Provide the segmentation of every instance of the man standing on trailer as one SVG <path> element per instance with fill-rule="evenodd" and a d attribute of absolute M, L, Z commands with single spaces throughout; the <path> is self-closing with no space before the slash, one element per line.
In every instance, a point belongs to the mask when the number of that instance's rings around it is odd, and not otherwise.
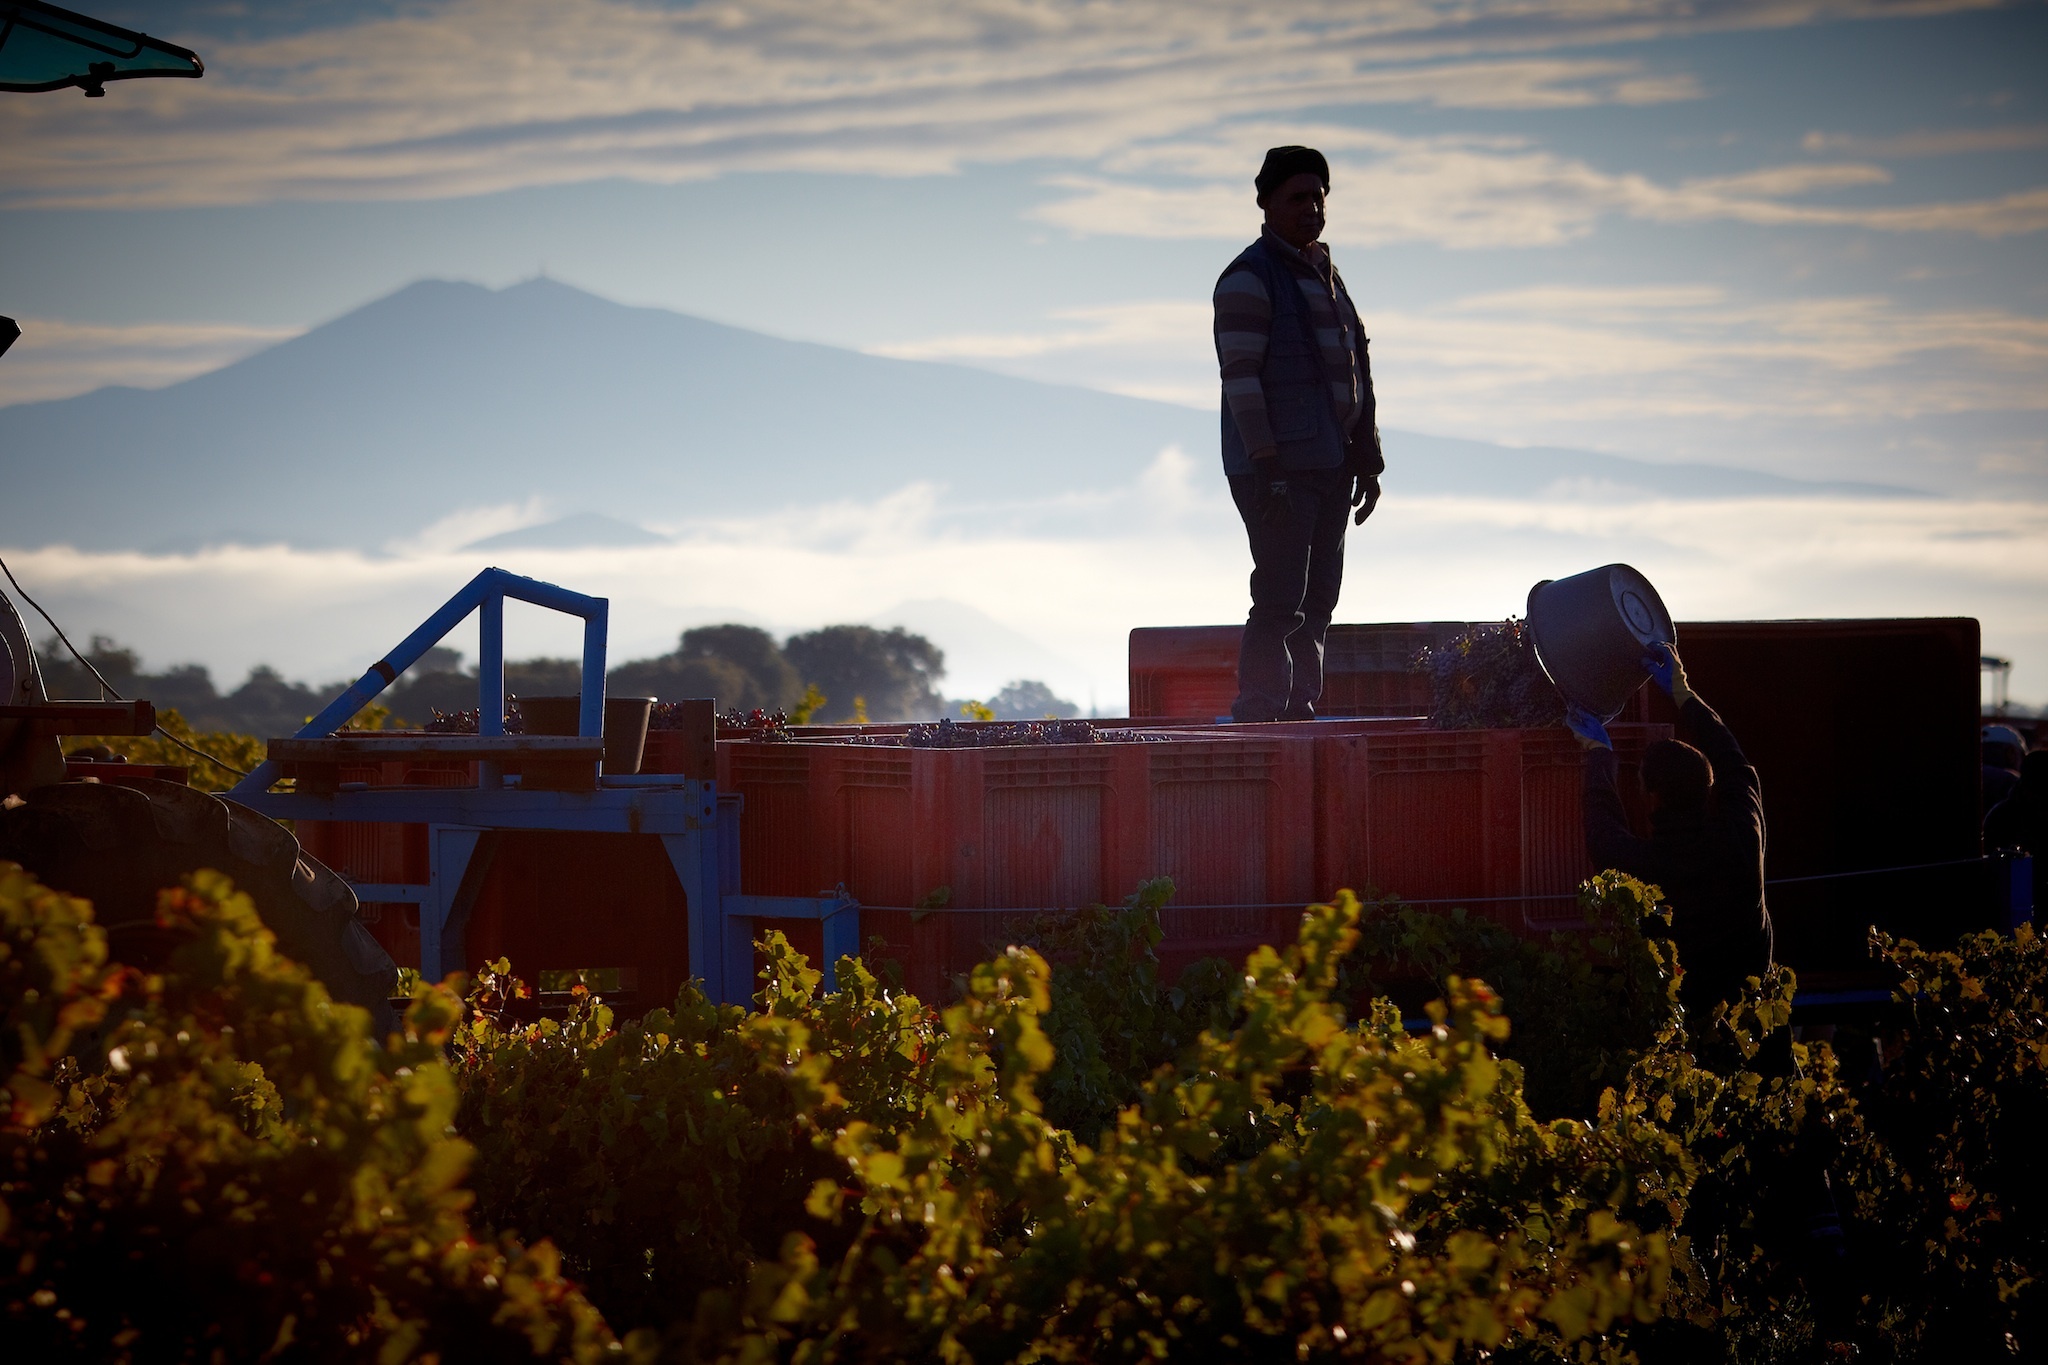
<path fill-rule="evenodd" d="M 1262 234 L 1222 273 L 1214 293 L 1214 338 L 1222 377 L 1222 458 L 1234 501 L 1244 521 L 1254 564 L 1250 585 L 1252 602 L 1241 645 L 1233 718 L 1239 721 L 1312 720 L 1322 691 L 1324 639 L 1336 606 L 1342 578 L 1347 516 L 1362 524 L 1379 501 L 1382 459 L 1366 337 L 1356 309 L 1321 240 L 1331 176 L 1325 157 L 1310 147 L 1271 148 L 1254 182 L 1265 220 Z"/>

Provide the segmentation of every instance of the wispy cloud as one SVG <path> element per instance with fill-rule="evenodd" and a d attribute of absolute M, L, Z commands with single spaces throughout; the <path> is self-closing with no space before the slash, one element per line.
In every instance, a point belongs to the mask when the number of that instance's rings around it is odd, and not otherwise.
<path fill-rule="evenodd" d="M 1108 6 L 1071 0 L 868 0 L 824 6 L 804 0 L 752 0 L 675 8 L 609 0 L 448 0 L 297 36 L 205 43 L 206 81 L 150 83 L 89 107 L 58 99 L 13 100 L 0 110 L 0 203 L 106 205 L 232 203 L 274 198 L 431 197 L 616 176 L 671 182 L 749 167 L 917 175 L 1027 158 L 1095 159 L 1142 140 L 1174 137 L 1232 117 L 1388 101 L 1495 110 L 1652 103 L 1696 96 L 1690 73 L 1567 51 L 1685 33 L 1976 8 L 1979 0 L 1735 0 L 1602 0 L 1535 8 L 1511 1 L 1408 0 L 1391 4 L 1306 0 L 1263 9 L 1232 0 L 1137 0 Z"/>
<path fill-rule="evenodd" d="M 94 325 L 31 317 L 18 320 L 23 332 L 0 365 L 0 407 L 19 402 L 64 398 L 108 385 L 156 388 L 212 370 L 297 334 L 303 329 L 223 324 L 180 324 Z"/>
<path fill-rule="evenodd" d="M 1427 313 L 1385 312 L 1372 320 L 1399 405 L 1440 420 L 1453 411 L 1473 417 L 1475 404 L 1527 427 L 1547 421 L 1641 415 L 1837 419 L 1861 423 L 1947 413 L 2048 410 L 2040 376 L 2048 372 L 2048 320 L 1991 309 L 1913 310 L 1881 297 L 1740 300 L 1707 285 L 1656 289 L 1547 286 L 1473 297 Z"/>
<path fill-rule="evenodd" d="M 2048 229 L 2048 187 L 1984 199 L 1890 206 L 1811 202 L 1815 194 L 1884 185 L 1892 178 L 1882 166 L 1865 163 L 1802 164 L 1762 167 L 1734 175 L 1661 182 L 1637 173 L 1613 173 L 1515 137 L 1460 135 L 1413 137 L 1338 125 L 1282 126 L 1260 121 L 1214 127 L 1174 139 L 1134 145 L 1103 160 L 1103 173 L 1057 176 L 1052 183 L 1069 194 L 1036 210 L 1041 219 L 1081 233 L 1162 238 L 1231 238 L 1243 236 L 1251 216 L 1242 170 L 1267 146 L 1281 139 L 1311 140 L 1332 156 L 1330 240 L 1360 247 L 1421 241 L 1463 250 L 1550 246 L 1585 236 L 1609 215 L 1659 222 L 1733 221 L 1765 226 L 1844 227 L 1893 232 L 1946 231 L 1993 238 Z"/>
<path fill-rule="evenodd" d="M 1133 347 L 1151 349 L 1167 344 L 1207 351 L 1211 306 L 1205 301 L 1157 300 L 1055 310 L 1051 315 L 1056 325 L 1051 330 L 995 333 L 968 333 L 869 347 L 870 353 L 914 360 L 1005 360 L 1076 351 L 1110 350 Z"/>
<path fill-rule="evenodd" d="M 1385 421 L 1394 426 L 1479 433 L 1518 441 L 1543 440 L 1549 423 L 1649 416 L 1872 422 L 1941 414 L 2048 411 L 2048 319 L 1987 308 L 1913 309 L 1881 296 L 1739 299 L 1720 286 L 1685 284 L 1651 287 L 1551 285 L 1469 296 L 1426 309 L 1384 309 L 1372 305 L 1369 279 L 1354 280 L 1370 332 Z M 875 349 L 906 358 L 976 361 L 1037 377 L 1153 394 L 1207 409 L 1217 402 L 1208 303 L 1196 300 L 1153 300 L 1058 312 L 1038 331 L 953 334 Z"/>
<path fill-rule="evenodd" d="M 2031 150 L 2048 146 L 2048 125 L 2013 125 L 1997 127 L 1921 131 L 1886 137 L 1871 137 L 1841 132 L 1809 131 L 1800 142 L 1805 151 L 1816 153 L 1835 153 L 1884 158 L 1913 158 Z"/>

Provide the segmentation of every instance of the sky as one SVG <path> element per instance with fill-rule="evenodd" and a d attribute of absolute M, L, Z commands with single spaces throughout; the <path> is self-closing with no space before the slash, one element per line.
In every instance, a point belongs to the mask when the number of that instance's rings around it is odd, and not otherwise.
<path fill-rule="evenodd" d="M 1518 610 L 1528 582 L 1623 557 L 1652 574 L 1678 617 L 1975 614 L 2023 701 L 2048 696 L 2048 5 L 1848 0 L 1574 0 L 1574 4 L 1303 0 L 1247 6 L 1188 0 L 674 4 L 571 0 L 231 4 L 164 0 L 84 7 L 200 51 L 205 79 L 116 84 L 105 99 L 0 95 L 0 304 L 26 331 L 0 368 L 0 404 L 190 377 L 429 276 L 507 285 L 541 272 L 611 298 L 893 356 L 944 360 L 1211 408 L 1216 392 L 1206 299 L 1218 271 L 1258 227 L 1250 180 L 1267 145 L 1306 141 L 1331 156 L 1331 247 L 1371 332 L 1382 424 L 1388 428 L 1901 485 L 1931 498 L 1617 504 L 1597 496 L 1401 498 L 1397 463 L 1381 513 L 1354 541 L 1343 620 L 1487 618 Z M 1208 451 L 1160 451 L 1122 534 L 1024 540 L 933 529 L 917 490 L 878 489 L 858 537 L 814 541 L 798 526 L 724 528 L 684 546 L 692 593 L 653 584 L 685 565 L 572 554 L 549 571 L 614 593 L 622 647 L 730 614 L 789 630 L 932 599 L 967 604 L 1000 627 L 950 683 L 989 692 L 1006 679 L 996 639 L 1026 637 L 1069 695 L 1119 705 L 1121 636 L 1130 626 L 1237 618 L 1247 562 Z M 179 556 L 16 555 L 81 631 L 118 629 L 150 656 L 336 677 L 474 570 L 444 555 L 325 562 L 290 551 L 231 568 L 247 550 Z M 312 583 L 327 629 L 283 630 L 277 584 Z"/>

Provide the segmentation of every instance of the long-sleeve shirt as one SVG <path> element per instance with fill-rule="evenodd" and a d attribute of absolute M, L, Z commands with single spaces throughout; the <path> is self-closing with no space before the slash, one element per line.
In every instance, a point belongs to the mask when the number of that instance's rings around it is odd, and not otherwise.
<path fill-rule="evenodd" d="M 1314 242 L 1304 254 L 1266 229 L 1262 239 L 1286 265 L 1301 291 L 1330 382 L 1331 409 L 1348 441 L 1371 433 L 1376 416 L 1368 349 L 1359 316 L 1324 246 Z M 1239 269 L 1219 280 L 1214 296 L 1214 332 L 1224 394 L 1248 453 L 1275 446 L 1260 378 L 1269 345 L 1273 308 L 1265 282 L 1254 271 Z"/>
<path fill-rule="evenodd" d="M 1765 824 L 1758 777 L 1726 723 L 1704 702 L 1693 696 L 1679 712 L 1679 734 L 1703 753 L 1713 769 L 1713 785 L 1705 811 L 1658 810 L 1649 839 L 1635 835 L 1628 824 L 1616 782 L 1617 760 L 1610 748 L 1588 749 L 1584 767 L 1583 806 L 1587 851 L 1595 867 L 1616 869 L 1661 888 L 1672 911 L 1672 934 L 1684 973 L 1680 995 L 1691 1009 L 1704 1009 L 1740 993 L 1744 977 L 1765 973 L 1773 959 L 1773 930 L 1764 895 Z"/>

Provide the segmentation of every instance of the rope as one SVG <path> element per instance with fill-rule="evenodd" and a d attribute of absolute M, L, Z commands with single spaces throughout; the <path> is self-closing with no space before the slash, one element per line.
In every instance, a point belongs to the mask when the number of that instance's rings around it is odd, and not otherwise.
<path fill-rule="evenodd" d="M 1870 876 L 1980 864 L 1994 860 L 1988 857 L 1975 857 L 1874 869 L 1868 869 L 1767 880 L 1765 886 L 1777 886 Z"/>
<path fill-rule="evenodd" d="M 155 732 L 176 745 L 226 771 L 240 777 L 248 777 L 249 773 L 234 766 L 216 757 L 210 753 L 178 737 L 160 724 L 155 727 Z"/>
<path fill-rule="evenodd" d="M 0 557 L 0 571 L 18 594 L 43 618 L 75 660 L 88 671 L 106 695 L 117 701 L 127 701 L 104 677 L 88 658 L 79 651 L 51 614 L 23 589 L 4 560 Z M 162 724 L 154 726 L 154 732 L 179 747 L 239 777 L 250 776 L 247 772 L 233 766 L 170 732 Z"/>
<path fill-rule="evenodd" d="M 127 700 L 111 686 L 92 663 L 78 650 L 48 611 L 23 589 L 4 560 L 0 557 L 0 569 L 14 589 L 46 622 L 71 654 L 96 680 L 105 694 L 116 700 Z"/>

